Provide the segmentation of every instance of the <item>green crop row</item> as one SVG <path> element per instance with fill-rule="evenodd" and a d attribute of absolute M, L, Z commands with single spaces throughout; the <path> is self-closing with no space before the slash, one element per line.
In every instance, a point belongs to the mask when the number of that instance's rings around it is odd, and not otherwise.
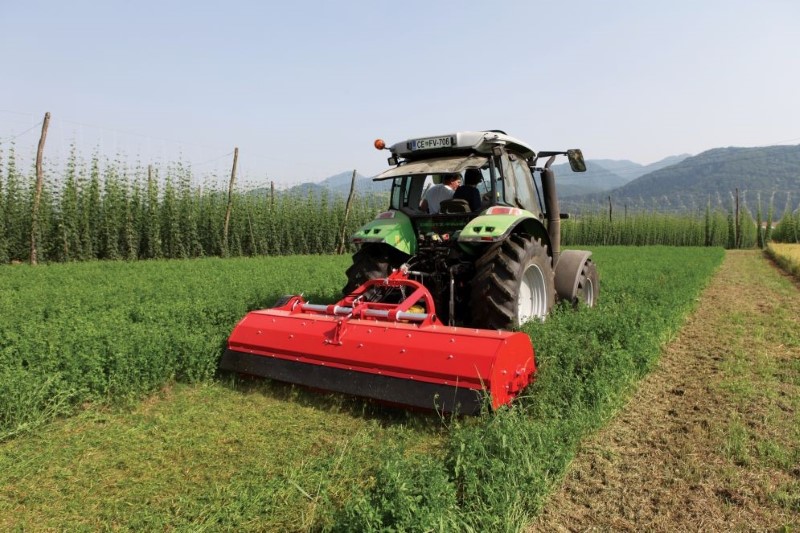
<path fill-rule="evenodd" d="M 763 229 L 759 232 L 757 228 L 761 227 L 761 212 L 755 220 L 747 210 L 742 210 L 737 226 L 734 214 L 708 208 L 702 213 L 676 214 L 652 212 L 634 212 L 613 218 L 606 213 L 596 212 L 583 213 L 562 223 L 562 243 L 575 246 L 618 245 L 717 246 L 728 248 L 753 248 L 769 239 Z"/>
<path fill-rule="evenodd" d="M 225 338 L 247 310 L 270 306 L 280 295 L 304 291 L 311 300 L 328 302 L 338 300 L 349 258 L 342 256 L 315 257 L 295 256 L 257 259 L 202 259 L 182 261 L 97 262 L 27 266 L 4 266 L 0 284 L 0 438 L 25 430 L 87 401 L 121 401 L 138 398 L 172 380 L 191 382 L 210 379 L 215 373 Z"/>
<path fill-rule="evenodd" d="M 786 210 L 773 231 L 772 237 L 774 241 L 784 243 L 800 243 L 800 209 L 792 213 Z"/>

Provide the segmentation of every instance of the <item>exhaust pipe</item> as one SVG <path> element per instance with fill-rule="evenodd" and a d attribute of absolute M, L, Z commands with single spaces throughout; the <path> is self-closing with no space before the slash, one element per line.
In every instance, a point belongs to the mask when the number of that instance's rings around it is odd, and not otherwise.
<path fill-rule="evenodd" d="M 560 239 L 561 235 L 560 226 L 560 208 L 556 191 L 554 171 L 550 168 L 556 156 L 552 154 L 540 172 L 547 220 L 547 229 L 551 244 L 551 249 L 553 260 L 553 267 L 557 265 L 560 254 Z"/>

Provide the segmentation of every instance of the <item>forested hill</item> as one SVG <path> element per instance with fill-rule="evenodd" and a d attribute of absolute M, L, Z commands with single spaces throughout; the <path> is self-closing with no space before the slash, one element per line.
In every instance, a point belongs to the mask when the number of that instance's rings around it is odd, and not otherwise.
<path fill-rule="evenodd" d="M 352 175 L 352 171 L 345 171 L 318 182 L 308 182 L 297 185 L 291 188 L 290 192 L 302 195 L 313 194 L 317 195 L 328 192 L 338 196 L 347 196 L 350 190 Z M 390 182 L 373 182 L 371 178 L 357 172 L 355 188 L 357 193 L 361 195 L 388 192 L 390 188 Z"/>
<path fill-rule="evenodd" d="M 778 214 L 788 205 L 792 209 L 796 208 L 800 199 L 800 145 L 750 148 L 729 147 L 713 149 L 685 159 L 679 163 L 648 173 L 608 193 L 582 196 L 568 199 L 568 203 L 575 205 L 607 202 L 609 194 L 614 203 L 631 207 L 651 208 L 656 207 L 667 210 L 679 210 L 694 209 L 704 206 L 710 200 L 713 206 L 728 208 L 735 190 L 739 189 L 743 203 L 754 213 L 759 195 L 765 211 L 771 199 Z"/>
<path fill-rule="evenodd" d="M 687 154 L 672 156 L 648 165 L 643 165 L 627 160 L 591 159 L 586 161 L 587 169 L 585 173 L 572 173 L 568 163 L 564 163 L 552 166 L 557 178 L 559 194 L 563 197 L 599 193 L 618 188 L 641 176 L 659 169 L 679 162 L 690 156 Z"/>

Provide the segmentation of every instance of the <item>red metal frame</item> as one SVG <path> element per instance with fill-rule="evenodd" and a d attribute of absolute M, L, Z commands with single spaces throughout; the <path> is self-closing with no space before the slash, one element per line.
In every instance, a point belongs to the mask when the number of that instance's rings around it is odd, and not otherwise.
<path fill-rule="evenodd" d="M 493 409 L 508 403 L 530 382 L 535 371 L 535 356 L 529 337 L 523 333 L 446 326 L 438 320 L 432 295 L 425 287 L 398 270 L 386 278 L 370 280 L 333 305 L 312 305 L 296 295 L 279 307 L 249 313 L 235 328 L 228 341 L 228 350 L 236 353 L 271 358 L 346 371 L 426 383 L 434 385 L 483 391 L 490 395 Z M 369 302 L 366 297 L 370 291 L 388 288 L 411 290 L 400 303 Z M 313 385 L 319 388 L 330 388 L 323 382 Z M 395 401 L 392 397 L 380 397 L 384 400 Z M 423 308 L 424 312 L 415 311 L 415 306 Z"/>

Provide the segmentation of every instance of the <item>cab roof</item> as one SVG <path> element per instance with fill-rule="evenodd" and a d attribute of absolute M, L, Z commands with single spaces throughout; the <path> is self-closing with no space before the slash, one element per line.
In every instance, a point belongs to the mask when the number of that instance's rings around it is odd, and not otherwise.
<path fill-rule="evenodd" d="M 503 145 L 509 150 L 527 159 L 535 157 L 536 153 L 531 147 L 519 140 L 499 130 L 491 130 L 489 131 L 465 131 L 433 136 L 411 138 L 407 140 L 396 143 L 390 147 L 391 154 L 407 159 L 422 159 L 432 157 L 440 157 L 445 154 L 453 154 L 467 152 L 490 155 L 494 146 Z"/>
<path fill-rule="evenodd" d="M 480 168 L 488 162 L 488 157 L 471 154 L 463 154 L 459 155 L 449 155 L 426 159 L 421 159 L 413 160 L 391 168 L 374 177 L 372 181 L 380 181 L 402 176 L 424 175 L 433 174 L 460 173 L 469 168 Z"/>

